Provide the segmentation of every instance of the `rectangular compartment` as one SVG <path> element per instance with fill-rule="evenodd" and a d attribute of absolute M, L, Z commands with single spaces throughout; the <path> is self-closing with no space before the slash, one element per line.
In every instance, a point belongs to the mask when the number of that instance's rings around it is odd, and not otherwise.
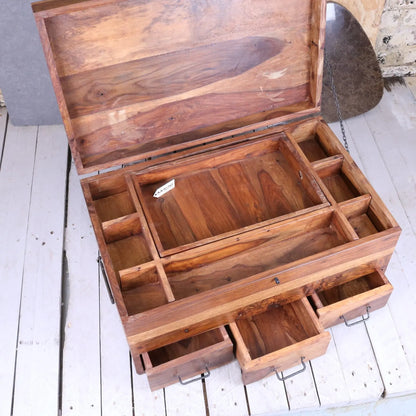
<path fill-rule="evenodd" d="M 264 312 L 246 319 L 240 319 L 230 324 L 231 329 L 237 345 L 236 355 L 242 369 L 243 383 L 248 384 L 270 375 L 276 371 L 281 372 L 301 363 L 301 359 L 305 362 L 324 354 L 329 344 L 330 334 L 323 330 L 306 298 L 303 298 L 297 301 L 282 305 L 275 305 Z"/>
<path fill-rule="evenodd" d="M 127 188 L 127 185 L 124 177 L 120 175 L 104 179 L 92 181 L 89 185 L 90 190 L 96 212 L 100 220 L 104 222 L 135 213 L 135 208 L 132 200 Z"/>
<path fill-rule="evenodd" d="M 186 383 L 191 378 L 211 370 L 227 363 L 234 359 L 233 350 L 233 345 L 224 327 L 221 327 L 183 340 L 148 352 L 142 355 L 146 372 L 151 390 L 153 391 L 178 382 L 181 380 Z"/>
<path fill-rule="evenodd" d="M 134 315 L 155 308 L 164 304 L 168 303 L 164 289 L 160 281 L 158 273 L 155 266 L 151 264 L 147 264 L 143 269 L 139 268 L 135 270 L 126 270 L 120 272 L 121 290 L 124 302 L 128 315 Z"/>
<path fill-rule="evenodd" d="M 164 256 L 210 242 L 255 227 L 298 215 L 306 210 L 316 209 L 327 202 L 311 173 L 283 134 L 276 134 L 272 137 L 233 147 L 159 167 L 149 169 L 135 176 L 135 185 L 160 254 Z M 174 178 L 176 186 L 160 198 L 153 197 L 155 191 Z"/>
<path fill-rule="evenodd" d="M 329 154 L 322 144 L 319 138 L 319 135 L 313 132 L 298 143 L 302 151 L 310 162 L 318 161 L 318 160 L 326 158 L 331 155 Z"/>
<path fill-rule="evenodd" d="M 325 214 L 307 215 L 262 229 L 252 231 L 211 245 L 207 248 L 201 247 L 190 252 L 172 256 L 171 260 L 164 263 L 164 267 L 175 298 L 181 299 L 246 278 L 281 265 L 287 264 L 340 245 L 348 241 L 339 225 L 334 219 L 331 211 L 327 211 Z"/>
<path fill-rule="evenodd" d="M 359 200 L 355 201 L 351 201 L 351 204 L 340 205 L 342 209 L 356 233 L 361 238 L 366 237 L 377 233 L 392 227 L 392 224 L 388 222 L 385 218 L 377 216 L 375 212 L 376 210 L 380 212 L 375 203 L 371 201 L 371 197 L 367 194 L 367 201 L 361 202 Z"/>
<path fill-rule="evenodd" d="M 331 287 L 324 289 L 315 291 L 310 298 L 316 310 L 319 320 L 325 328 L 342 323 L 346 320 L 350 320 L 367 314 L 367 308 L 369 307 L 368 313 L 385 305 L 393 289 L 393 288 L 381 270 L 376 270 L 363 276 L 359 276 L 351 280 L 341 284 L 334 283 Z"/>

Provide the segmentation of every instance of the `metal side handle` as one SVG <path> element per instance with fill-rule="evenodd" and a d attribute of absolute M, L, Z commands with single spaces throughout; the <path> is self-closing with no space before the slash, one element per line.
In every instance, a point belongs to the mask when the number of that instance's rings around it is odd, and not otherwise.
<path fill-rule="evenodd" d="M 205 367 L 205 372 L 199 376 L 193 379 L 187 380 L 188 381 L 183 381 L 181 377 L 179 375 L 178 377 L 180 384 L 185 385 L 187 385 L 200 380 L 203 380 L 209 377 L 211 373 L 210 372 L 208 368 L 209 367 Z"/>
<path fill-rule="evenodd" d="M 347 322 L 347 321 L 343 315 L 340 316 L 340 319 L 342 319 L 347 327 L 350 327 L 363 322 L 369 319 L 370 318 L 370 314 L 369 311 L 371 308 L 371 306 L 366 306 L 366 316 L 362 315 L 362 319 L 359 320 L 351 323 Z"/>
<path fill-rule="evenodd" d="M 304 361 L 305 359 L 306 358 L 302 356 L 301 359 L 301 363 L 302 367 L 301 369 L 290 374 L 284 377 L 282 373 L 281 377 L 277 371 L 278 370 L 274 370 L 275 374 L 276 372 L 277 377 L 280 381 L 284 381 L 301 373 L 305 371 L 306 369 L 306 365 Z"/>
<path fill-rule="evenodd" d="M 101 255 L 100 254 L 97 258 L 97 263 L 99 263 L 101 271 L 108 294 L 110 301 L 113 305 L 115 303 L 114 299 L 109 283 L 107 274 L 105 270 L 105 269 Z"/>

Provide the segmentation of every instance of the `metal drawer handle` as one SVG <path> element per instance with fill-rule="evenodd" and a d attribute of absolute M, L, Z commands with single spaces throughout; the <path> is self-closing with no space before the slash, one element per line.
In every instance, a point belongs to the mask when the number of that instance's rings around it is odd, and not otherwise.
<path fill-rule="evenodd" d="M 286 376 L 283 376 L 283 372 L 281 376 L 280 376 L 276 369 L 273 371 L 276 373 L 277 377 L 280 381 L 284 381 L 301 373 L 305 371 L 306 369 L 306 365 L 304 361 L 305 359 L 306 358 L 302 356 L 301 359 L 302 369 L 299 370 L 293 373 Z"/>
<path fill-rule="evenodd" d="M 362 315 L 362 319 L 351 323 L 347 322 L 347 321 L 343 315 L 340 316 L 340 319 L 344 320 L 345 325 L 348 327 L 350 327 L 363 322 L 369 319 L 370 318 L 370 314 L 369 311 L 371 308 L 371 306 L 366 306 L 366 316 Z"/>
<path fill-rule="evenodd" d="M 187 385 L 194 382 L 208 378 L 210 375 L 211 374 L 207 366 L 205 368 L 206 372 L 195 378 L 187 381 L 183 381 L 181 377 L 179 375 L 178 377 L 180 384 L 185 385 Z"/>

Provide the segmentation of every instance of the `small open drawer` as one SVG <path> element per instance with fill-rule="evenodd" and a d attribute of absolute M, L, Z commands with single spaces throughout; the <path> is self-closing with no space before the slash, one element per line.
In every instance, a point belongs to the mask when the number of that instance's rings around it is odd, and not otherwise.
<path fill-rule="evenodd" d="M 365 275 L 359 276 L 354 279 L 347 282 L 330 287 L 324 290 L 316 290 L 309 298 L 314 306 L 319 320 L 325 328 L 345 322 L 349 326 L 353 324 L 347 321 L 362 316 L 367 319 L 370 312 L 385 306 L 393 288 L 382 271 L 377 269 L 373 272 Z M 354 321 L 357 323 L 361 321 Z"/>
<path fill-rule="evenodd" d="M 246 319 L 240 319 L 230 324 L 231 329 L 237 345 L 236 354 L 241 367 L 244 384 L 249 384 L 276 372 L 280 372 L 317 357 L 325 353 L 330 340 L 330 334 L 323 329 L 306 298 L 303 298 L 297 301 L 283 305 L 276 305 L 267 311 Z"/>
<path fill-rule="evenodd" d="M 153 391 L 178 382 L 185 384 L 207 377 L 210 370 L 228 363 L 234 359 L 233 350 L 233 345 L 224 327 L 221 327 L 162 347 L 142 354 L 145 368 L 151 390 Z M 189 378 L 197 376 L 194 380 Z"/>

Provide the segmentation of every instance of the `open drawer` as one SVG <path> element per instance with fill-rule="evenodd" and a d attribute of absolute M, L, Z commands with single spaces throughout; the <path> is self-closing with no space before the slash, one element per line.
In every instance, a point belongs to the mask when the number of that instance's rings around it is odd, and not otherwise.
<path fill-rule="evenodd" d="M 353 324 L 347 321 L 361 316 L 365 319 L 368 318 L 370 311 L 383 307 L 386 303 L 393 289 L 393 288 L 381 270 L 377 269 L 371 273 L 359 276 L 349 281 L 339 284 L 339 283 L 325 289 L 315 291 L 309 298 L 314 306 L 320 322 L 326 328 L 344 322 L 349 326 Z"/>
<path fill-rule="evenodd" d="M 224 327 L 222 327 L 182 340 L 142 354 L 145 368 L 151 390 L 153 391 L 178 382 L 186 384 L 204 377 L 206 378 L 210 370 L 228 363 L 234 359 L 233 350 L 233 345 Z M 199 376 L 195 379 L 189 380 L 189 378 Z"/>
<path fill-rule="evenodd" d="M 330 334 L 323 329 L 306 298 L 303 298 L 297 301 L 283 305 L 276 305 L 265 312 L 244 319 L 240 319 L 230 324 L 236 343 L 236 355 L 241 367 L 244 384 L 248 384 L 270 375 L 274 372 L 280 372 L 317 357 L 325 353 L 330 340 Z"/>

